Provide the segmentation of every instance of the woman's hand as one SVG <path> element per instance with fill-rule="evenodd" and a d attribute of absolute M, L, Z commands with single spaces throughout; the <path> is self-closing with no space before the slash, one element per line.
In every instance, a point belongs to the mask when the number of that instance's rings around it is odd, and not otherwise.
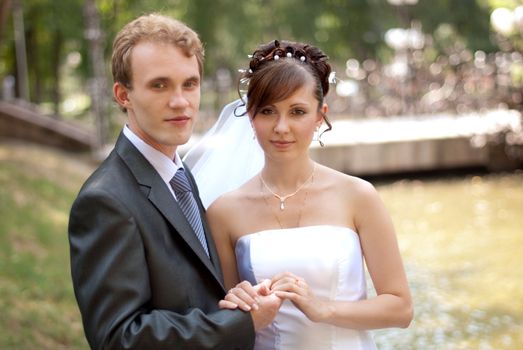
<path fill-rule="evenodd" d="M 260 297 L 270 295 L 270 286 L 271 280 L 266 279 L 254 287 L 247 281 L 243 281 L 238 284 L 229 290 L 224 299 L 219 302 L 219 307 L 223 309 L 234 309 L 239 308 L 244 311 L 258 310 L 259 306 Z"/>
<path fill-rule="evenodd" d="M 288 299 L 309 318 L 312 322 L 319 322 L 326 318 L 327 312 L 328 314 L 329 303 L 316 297 L 315 296 L 304 279 L 289 272 L 285 272 L 276 275 L 272 278 L 271 291 L 277 296 L 283 299 Z"/>

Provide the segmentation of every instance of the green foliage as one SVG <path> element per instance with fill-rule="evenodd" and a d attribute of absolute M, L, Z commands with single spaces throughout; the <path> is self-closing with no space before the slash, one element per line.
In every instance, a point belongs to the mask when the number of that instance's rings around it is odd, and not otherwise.
<path fill-rule="evenodd" d="M 423 25 L 423 30 L 428 33 L 433 33 L 443 25 L 451 26 L 454 31 L 454 38 L 463 41 L 464 45 L 473 51 L 480 50 L 491 52 L 496 50 L 496 46 L 491 37 L 490 28 L 490 9 L 480 5 L 480 1 L 474 0 L 462 0 L 458 1 L 450 0 L 443 0 L 441 1 L 419 1 L 418 5 L 413 8 L 412 15 L 415 19 L 420 19 Z"/>
<path fill-rule="evenodd" d="M 58 70 L 69 50 L 80 46 L 83 41 L 83 30 L 81 4 L 82 0 L 71 0 L 64 2 L 59 2 L 48 0 L 34 0 L 23 2 L 26 49 L 30 83 L 30 96 L 34 102 L 51 101 L 55 92 L 55 88 L 58 83 Z M 4 66 L 0 71 L 0 78 L 8 74 L 15 75 L 16 65 L 12 24 L 9 20 L 4 36 L 5 40 L 0 47 L 0 56 L 5 57 Z"/>
<path fill-rule="evenodd" d="M 431 1 L 420 0 L 416 5 L 394 6 L 383 0 L 241 0 L 152 0 L 145 2 L 137 0 L 97 0 L 105 44 L 105 58 L 109 61 L 112 41 L 118 30 L 130 20 L 144 13 L 160 12 L 180 19 L 199 32 L 206 49 L 205 77 L 214 78 L 218 69 L 227 69 L 235 75 L 238 68 L 245 67 L 247 63 L 246 55 L 252 52 L 257 45 L 277 38 L 310 42 L 319 46 L 330 56 L 335 65 L 343 66 L 347 59 L 355 58 L 361 61 L 370 58 L 383 62 L 392 57 L 392 51 L 383 40 L 386 30 L 395 27 L 409 27 L 412 20 L 419 22 L 424 33 L 432 36 L 446 28 L 451 28 L 453 38 L 473 52 L 479 49 L 489 52 L 497 50 L 490 28 L 489 19 L 493 6 L 505 5 L 515 7 L 518 2 L 514 0 L 453 0 Z M 80 81 L 80 86 L 85 86 L 89 76 L 89 64 L 86 40 L 84 36 L 84 0 L 59 1 L 47 0 L 23 0 L 29 61 L 31 96 L 35 102 L 44 102 L 65 98 L 61 95 L 69 92 L 62 85 L 59 67 L 63 65 L 68 54 L 75 51 L 81 53 L 82 61 L 72 72 Z M 12 27 L 11 23 L 5 26 L 4 40 L 0 43 L 0 78 L 16 72 Z M 435 54 L 448 52 L 449 44 L 435 38 Z"/>

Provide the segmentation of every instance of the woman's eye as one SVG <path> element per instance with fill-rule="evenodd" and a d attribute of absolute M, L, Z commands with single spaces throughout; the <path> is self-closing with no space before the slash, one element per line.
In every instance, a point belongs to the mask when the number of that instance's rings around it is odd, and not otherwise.
<path fill-rule="evenodd" d="M 292 112 L 293 115 L 297 115 L 300 116 L 306 114 L 306 111 L 301 109 L 294 109 Z"/>
<path fill-rule="evenodd" d="M 271 109 L 269 108 L 265 108 L 260 111 L 260 113 L 264 115 L 270 115 L 274 113 L 275 112 Z"/>

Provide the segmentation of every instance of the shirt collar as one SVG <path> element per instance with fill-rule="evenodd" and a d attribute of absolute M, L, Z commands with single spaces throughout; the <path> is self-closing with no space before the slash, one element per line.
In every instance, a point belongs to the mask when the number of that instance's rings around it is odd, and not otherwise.
<path fill-rule="evenodd" d="M 168 184 L 179 168 L 183 168 L 182 161 L 177 151 L 175 154 L 174 160 L 169 158 L 163 153 L 159 151 L 145 142 L 138 136 L 126 125 L 123 127 L 123 133 L 128 139 L 140 152 L 150 163 L 160 175 L 164 182 Z"/>

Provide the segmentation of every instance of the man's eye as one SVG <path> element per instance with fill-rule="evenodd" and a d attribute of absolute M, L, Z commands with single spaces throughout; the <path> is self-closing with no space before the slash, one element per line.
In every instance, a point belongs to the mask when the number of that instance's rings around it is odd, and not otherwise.
<path fill-rule="evenodd" d="M 185 82 L 184 85 L 185 88 L 193 88 L 198 87 L 198 81 L 192 80 Z"/>
<path fill-rule="evenodd" d="M 166 87 L 166 84 L 161 82 L 156 82 L 158 83 L 153 83 L 152 86 L 153 88 L 158 89 L 162 89 Z"/>

